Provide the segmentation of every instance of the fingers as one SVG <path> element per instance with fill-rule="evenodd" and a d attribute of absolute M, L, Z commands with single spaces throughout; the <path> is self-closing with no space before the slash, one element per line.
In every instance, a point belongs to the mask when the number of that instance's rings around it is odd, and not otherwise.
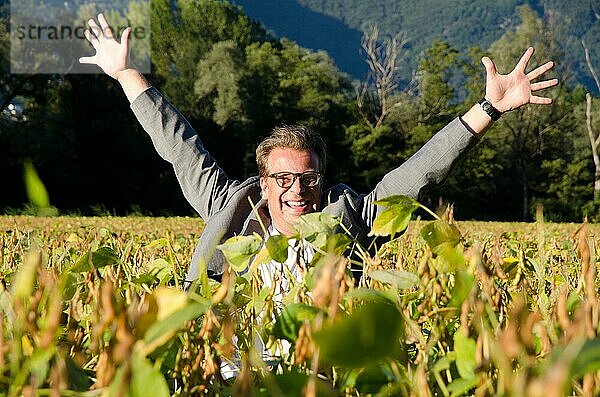
<path fill-rule="evenodd" d="M 514 70 L 525 72 L 526 67 L 534 52 L 534 48 L 533 47 L 529 47 L 525 52 L 517 64 Z"/>
<path fill-rule="evenodd" d="M 532 83 L 530 86 L 531 91 L 535 91 L 555 86 L 558 84 L 558 79 L 550 79 L 552 80 L 541 81 L 543 82 Z"/>
<path fill-rule="evenodd" d="M 83 57 L 79 58 L 79 62 L 82 64 L 97 64 L 95 56 L 91 56 L 89 57 Z"/>
<path fill-rule="evenodd" d="M 550 61 L 548 62 L 527 73 L 527 77 L 528 77 L 530 81 L 534 80 L 549 70 L 553 68 L 554 64 L 554 62 Z"/>
<path fill-rule="evenodd" d="M 95 35 L 88 30 L 86 29 L 84 32 L 84 34 L 87 40 L 91 43 L 93 47 L 97 50 L 99 45 L 99 41 Z"/>
<path fill-rule="evenodd" d="M 495 65 L 492 60 L 488 57 L 483 57 L 481 60 L 486 70 L 487 77 L 490 78 L 497 74 L 497 71 Z"/>
<path fill-rule="evenodd" d="M 113 33 L 105 17 L 101 12 L 99 15 L 98 13 L 98 20 L 102 29 L 103 34 L 109 39 L 113 39 Z"/>
<path fill-rule="evenodd" d="M 552 98 L 543 97 L 537 96 L 531 96 L 530 99 L 529 103 L 547 105 L 552 103 Z"/>
<path fill-rule="evenodd" d="M 100 25 L 93 18 L 88 20 L 88 25 L 90 28 L 84 32 L 86 37 L 90 43 L 96 47 L 94 44 L 94 39 L 97 44 L 101 38 L 105 37 L 110 40 L 114 39 L 114 37 L 112 29 L 106 20 L 105 14 L 98 14 L 98 21 Z M 127 35 L 129 36 L 129 32 Z M 125 31 L 122 32 L 125 33 Z"/>
<path fill-rule="evenodd" d="M 99 39 L 102 35 L 102 31 L 100 27 L 99 27 L 94 19 L 89 19 L 88 22 L 89 29 L 84 32 L 85 35 L 88 40 L 93 45 L 94 45 L 94 41 L 98 43 Z"/>
<path fill-rule="evenodd" d="M 127 27 L 122 33 L 121 36 L 120 43 L 125 45 L 128 49 L 128 42 L 131 31 L 131 27 Z"/>

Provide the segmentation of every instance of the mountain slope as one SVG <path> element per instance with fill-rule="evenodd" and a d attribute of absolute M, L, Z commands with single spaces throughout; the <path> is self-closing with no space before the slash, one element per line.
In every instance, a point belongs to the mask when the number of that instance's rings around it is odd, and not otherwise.
<path fill-rule="evenodd" d="M 327 50 L 341 69 L 357 79 L 364 79 L 366 69 L 360 49 L 360 34 L 372 26 L 377 26 L 382 33 L 389 35 L 402 30 L 409 40 L 401 65 L 403 77 L 408 79 L 416 67 L 420 55 L 436 38 L 446 41 L 464 53 L 469 47 L 478 46 L 485 49 L 508 29 L 513 28 L 521 22 L 516 9 L 520 5 L 527 4 L 547 20 L 555 20 L 553 34 L 561 44 L 566 57 L 573 65 L 576 79 L 595 91 L 595 86 L 585 64 L 580 38 L 584 37 L 591 51 L 592 60 L 600 69 L 600 0 L 579 1 L 547 0 L 499 0 L 492 2 L 485 0 L 401 0 L 233 0 L 243 7 L 250 17 L 260 20 L 274 35 L 281 37 L 285 36 L 309 48 Z"/>

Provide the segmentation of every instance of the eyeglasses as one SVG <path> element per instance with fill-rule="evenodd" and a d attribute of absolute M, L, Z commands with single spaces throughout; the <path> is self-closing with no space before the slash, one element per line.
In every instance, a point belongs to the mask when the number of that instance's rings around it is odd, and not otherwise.
<path fill-rule="evenodd" d="M 267 175 L 270 178 L 274 178 L 278 186 L 282 188 L 290 188 L 294 183 L 297 178 L 299 178 L 301 184 L 305 187 L 315 187 L 320 183 L 322 175 L 318 172 L 314 171 L 309 171 L 302 173 L 282 172 L 274 173 Z"/>

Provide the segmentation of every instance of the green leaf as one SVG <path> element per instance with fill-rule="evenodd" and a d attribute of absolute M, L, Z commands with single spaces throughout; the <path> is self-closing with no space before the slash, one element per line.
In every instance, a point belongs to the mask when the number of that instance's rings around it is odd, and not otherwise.
<path fill-rule="evenodd" d="M 104 267 L 108 265 L 116 264 L 120 263 L 120 259 L 117 253 L 111 247 L 101 247 L 91 253 L 87 253 L 80 257 L 78 261 L 69 269 L 73 272 L 86 272 Z"/>
<path fill-rule="evenodd" d="M 287 372 L 282 374 L 271 375 L 271 379 L 275 382 L 264 382 L 267 390 L 262 390 L 259 394 L 259 396 L 275 396 L 279 395 L 292 396 L 300 396 L 305 394 L 307 382 L 309 382 L 310 376 L 306 374 L 297 372 Z M 337 395 L 333 389 L 326 383 L 320 379 L 316 379 L 317 396 L 335 396 Z"/>
<path fill-rule="evenodd" d="M 587 340 L 574 360 L 571 365 L 571 376 L 577 378 L 581 377 L 586 374 L 600 370 L 600 337 L 592 340 Z"/>
<path fill-rule="evenodd" d="M 400 382 L 391 383 L 383 386 L 377 393 L 372 396 L 376 397 L 394 397 L 408 394 L 406 391 L 411 389 L 411 382 L 408 380 L 404 380 Z"/>
<path fill-rule="evenodd" d="M 308 268 L 308 270 L 305 275 L 304 278 L 304 284 L 308 289 L 312 291 L 315 285 L 316 279 L 317 281 L 316 275 L 318 274 L 318 270 L 320 271 L 322 265 L 316 266 L 318 265 L 314 262 L 315 260 L 313 257 L 313 261 L 310 263 L 314 266 Z M 317 252 L 315 256 L 319 255 Z"/>
<path fill-rule="evenodd" d="M 31 161 L 27 160 L 24 164 L 24 178 L 27 195 L 31 203 L 38 208 L 46 208 L 50 206 L 49 197 L 48 193 L 35 168 Z"/>
<path fill-rule="evenodd" d="M 540 281 L 544 280 L 544 269 L 540 262 L 534 258 L 526 258 L 526 264 L 532 266 L 535 272 L 536 278 L 537 276 L 538 281 Z"/>
<path fill-rule="evenodd" d="M 172 270 L 173 268 L 171 264 L 162 258 L 158 258 L 148 264 L 148 268 L 151 270 L 151 274 L 157 279 L 158 279 L 161 284 L 168 282 L 172 275 Z"/>
<path fill-rule="evenodd" d="M 476 342 L 467 336 L 459 329 L 454 333 L 454 350 L 456 354 L 456 364 L 459 375 L 464 379 L 473 379 L 475 375 L 476 363 Z"/>
<path fill-rule="evenodd" d="M 293 226 L 299 238 L 307 241 L 317 248 L 321 248 L 327 243 L 327 239 L 334 231 L 335 227 L 339 225 L 339 220 L 334 216 L 326 213 L 316 212 L 300 216 L 298 222 Z"/>
<path fill-rule="evenodd" d="M 61 274 L 60 279 L 60 287 L 64 300 L 68 301 L 72 299 L 75 294 L 77 290 L 78 284 L 78 278 L 74 273 L 70 271 L 66 271 Z"/>
<path fill-rule="evenodd" d="M 463 270 L 456 272 L 455 279 L 455 283 L 454 287 L 452 291 L 452 297 L 448 305 L 454 307 L 460 307 L 464 301 L 470 295 L 474 282 L 474 276 L 470 272 Z"/>
<path fill-rule="evenodd" d="M 228 262 L 236 272 L 241 272 L 247 269 L 249 262 L 258 252 L 262 244 L 262 238 L 257 234 L 256 233 L 246 236 L 233 236 L 223 243 L 217 246 L 223 253 Z"/>
<path fill-rule="evenodd" d="M 574 312 L 577 306 L 582 302 L 582 298 L 580 294 L 574 291 L 569 294 L 567 301 L 567 310 L 570 312 Z"/>
<path fill-rule="evenodd" d="M 513 257 L 507 257 L 503 258 L 503 271 L 507 273 L 511 272 L 520 262 L 519 258 Z"/>
<path fill-rule="evenodd" d="M 150 285 L 154 283 L 157 279 L 153 274 L 149 273 L 144 273 L 132 279 L 132 283 L 136 284 L 137 285 L 144 285 L 142 284 Z"/>
<path fill-rule="evenodd" d="M 50 368 L 50 362 L 56 353 L 56 345 L 51 345 L 48 347 L 43 349 L 36 346 L 31 357 L 30 356 L 28 364 L 31 375 L 39 379 L 46 379 L 46 377 Z"/>
<path fill-rule="evenodd" d="M 156 249 L 161 248 L 168 247 L 168 240 L 165 238 L 161 238 L 154 240 L 145 246 L 144 245 L 144 249 Z"/>
<path fill-rule="evenodd" d="M 451 393 L 451 397 L 464 395 L 470 390 L 474 388 L 479 384 L 479 380 L 476 376 L 472 378 L 468 379 L 461 378 L 453 380 L 447 387 L 449 392 Z"/>
<path fill-rule="evenodd" d="M 311 264 L 314 268 L 324 263 L 331 258 L 331 255 L 337 256 L 341 256 L 345 252 L 352 241 L 348 236 L 342 233 L 335 233 L 337 234 L 330 235 L 326 238 L 326 242 L 321 248 L 323 252 L 319 251 L 315 252 Z M 309 289 L 312 289 L 312 286 L 309 286 Z"/>
<path fill-rule="evenodd" d="M 249 303 L 251 304 L 246 307 L 248 311 L 251 307 L 256 313 L 260 313 L 263 310 L 266 303 L 267 296 L 270 294 L 271 290 L 268 288 L 262 288 L 258 294 L 254 294 L 251 299 Z"/>
<path fill-rule="evenodd" d="M 449 265 L 452 270 L 463 266 L 465 262 L 462 250 L 459 246 L 461 235 L 455 225 L 451 225 L 444 221 L 440 220 L 436 220 L 423 227 L 421 231 L 421 235 L 427 243 L 434 254 L 444 259 Z"/>
<path fill-rule="evenodd" d="M 390 285 L 396 289 L 403 290 L 410 289 L 418 285 L 419 279 L 417 275 L 413 273 L 404 271 L 388 270 L 376 270 L 369 273 L 370 277 L 374 280 Z"/>
<path fill-rule="evenodd" d="M 374 204 L 387 207 L 394 206 L 415 206 L 419 207 L 421 205 L 417 201 L 410 197 L 403 195 L 393 195 L 378 200 L 374 202 Z"/>
<path fill-rule="evenodd" d="M 403 232 L 408 226 L 413 212 L 420 207 L 420 204 L 412 198 L 405 196 L 390 196 L 390 197 L 380 200 L 374 202 L 375 204 L 388 207 L 375 218 L 370 234 L 371 236 L 386 236 L 390 235 L 393 240 L 395 234 Z"/>
<path fill-rule="evenodd" d="M 440 247 L 447 245 L 456 246 L 460 241 L 461 237 L 459 232 L 455 225 L 451 225 L 443 220 L 436 220 L 423 227 L 421 231 L 421 235 L 425 240 L 433 252 L 437 254 L 439 253 Z"/>
<path fill-rule="evenodd" d="M 297 340 L 299 331 L 305 320 L 311 321 L 315 318 L 319 311 L 318 308 L 300 303 L 296 303 L 287 306 L 277 317 L 273 330 L 273 335 L 281 339 L 286 339 L 291 342 L 295 342 Z"/>
<path fill-rule="evenodd" d="M 443 356 L 438 360 L 436 362 L 432 368 L 432 372 L 437 373 L 439 373 L 450 368 L 450 364 L 454 361 L 455 361 L 456 353 L 453 351 Z"/>
<path fill-rule="evenodd" d="M 145 397 L 151 394 L 153 397 L 169 397 L 170 395 L 169 389 L 165 379 L 161 372 L 156 368 L 147 360 L 137 354 L 133 354 L 131 362 L 131 375 L 130 392 L 132 397 Z"/>
<path fill-rule="evenodd" d="M 345 234 L 341 233 L 337 233 L 328 237 L 325 246 L 325 250 L 327 253 L 331 253 L 335 255 L 342 255 L 346 251 L 348 247 L 352 242 L 351 238 Z"/>
<path fill-rule="evenodd" d="M 387 358 L 396 357 L 402 355 L 402 347 L 400 340 L 403 334 L 403 324 L 401 315 L 394 305 L 377 302 L 371 302 L 359 307 L 348 316 L 340 319 L 325 327 L 314 335 L 314 339 L 319 348 L 322 359 L 331 364 L 348 368 L 358 368 L 382 361 Z"/>
<path fill-rule="evenodd" d="M 346 300 L 360 301 L 364 301 L 390 303 L 394 303 L 396 299 L 396 295 L 388 290 L 377 290 L 369 288 L 355 288 L 345 293 L 343 298 Z"/>
<path fill-rule="evenodd" d="M 288 255 L 288 250 L 289 246 L 288 239 L 283 235 L 272 235 L 267 239 L 265 244 L 271 258 L 275 261 L 280 263 L 284 263 L 287 259 Z"/>
<path fill-rule="evenodd" d="M 17 273 L 11 287 L 14 297 L 20 299 L 26 299 L 30 298 L 34 289 L 37 272 L 42 263 L 42 255 L 40 249 L 32 249 L 26 253 L 23 264 Z"/>
<path fill-rule="evenodd" d="M 108 388 L 108 392 L 107 393 L 108 397 L 130 397 L 131 394 L 129 388 L 123 388 L 123 385 L 126 380 L 126 369 L 127 369 L 125 365 L 120 365 L 117 369 L 113 378 Z"/>
<path fill-rule="evenodd" d="M 144 335 L 144 342 L 148 344 L 160 338 L 168 338 L 183 327 L 189 321 L 200 317 L 207 310 L 210 305 L 208 301 L 204 302 L 197 302 L 189 303 L 185 306 L 162 320 L 155 323 L 150 326 Z"/>
<path fill-rule="evenodd" d="M 85 391 L 89 390 L 93 383 L 92 377 L 95 377 L 95 372 L 81 368 L 68 354 L 65 358 L 66 368 L 67 380 L 69 388 L 76 391 Z"/>
<path fill-rule="evenodd" d="M 360 371 L 355 381 L 355 386 L 360 395 L 371 395 L 380 391 L 385 386 L 393 382 L 388 373 L 379 365 L 371 365 Z"/>
<path fill-rule="evenodd" d="M 405 372 L 400 372 L 392 368 L 396 363 L 383 362 L 385 363 L 370 365 L 364 368 L 356 369 L 336 368 L 336 384 L 338 390 L 344 390 L 350 388 L 355 388 L 357 392 L 356 395 L 360 395 L 380 397 L 393 397 L 406 395 L 412 384 L 408 379 Z"/>

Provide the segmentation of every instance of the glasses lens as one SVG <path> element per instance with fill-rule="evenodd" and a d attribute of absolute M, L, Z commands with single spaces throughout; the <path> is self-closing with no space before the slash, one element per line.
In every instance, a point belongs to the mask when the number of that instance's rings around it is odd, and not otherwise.
<path fill-rule="evenodd" d="M 310 172 L 299 174 L 285 172 L 268 175 L 275 179 L 278 186 L 284 188 L 288 188 L 292 186 L 297 177 L 302 185 L 306 187 L 313 187 L 317 185 L 320 181 L 320 174 L 316 172 Z"/>
<path fill-rule="evenodd" d="M 304 186 L 311 187 L 313 187 L 318 184 L 319 180 L 319 176 L 317 173 L 313 172 L 306 172 L 308 173 L 304 173 L 300 176 L 301 182 Z"/>
<path fill-rule="evenodd" d="M 287 188 L 291 186 L 293 183 L 294 179 L 295 179 L 293 174 L 289 173 L 283 173 L 276 175 L 275 178 L 279 186 L 283 188 Z"/>

